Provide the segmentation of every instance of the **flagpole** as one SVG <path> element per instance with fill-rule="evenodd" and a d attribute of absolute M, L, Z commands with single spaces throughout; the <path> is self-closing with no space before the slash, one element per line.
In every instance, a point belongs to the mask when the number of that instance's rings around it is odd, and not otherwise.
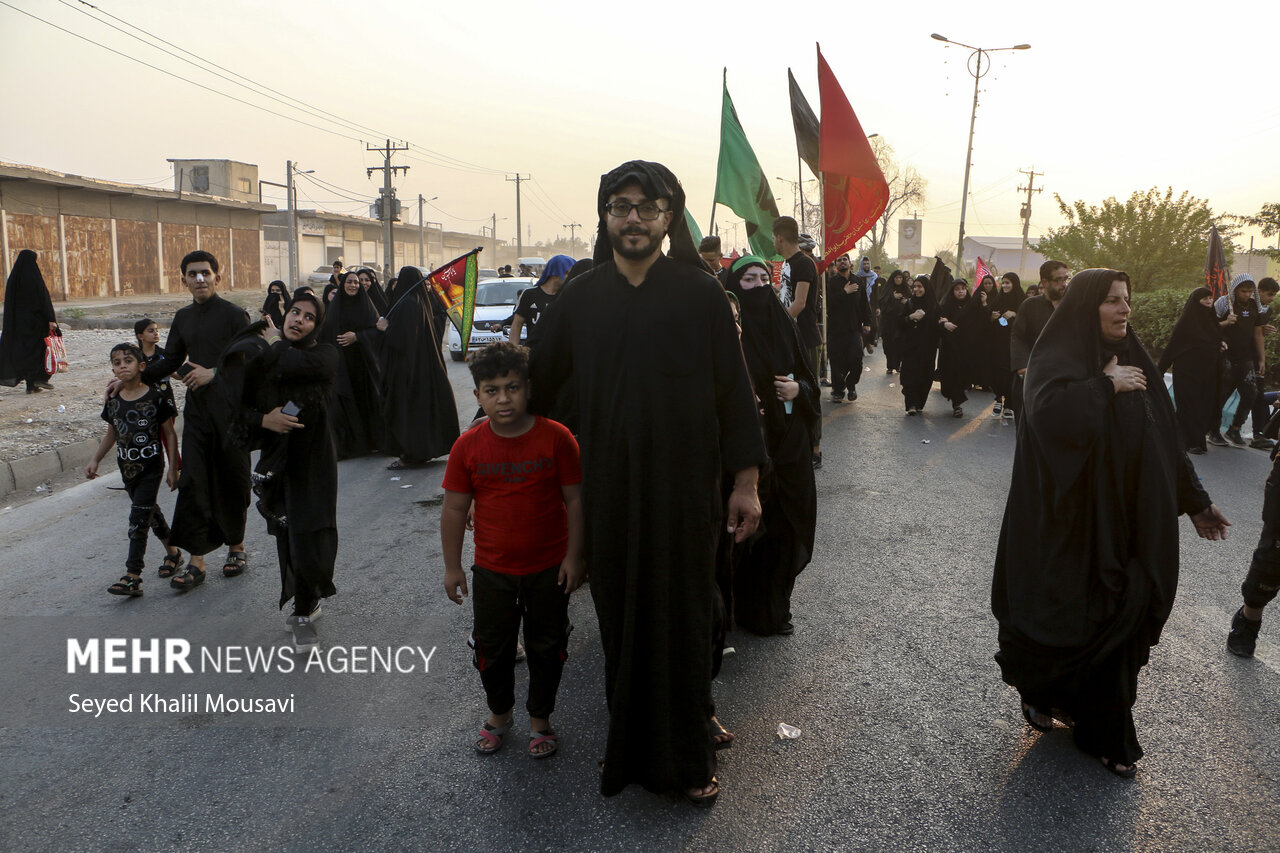
<path fill-rule="evenodd" d="M 797 191 L 799 199 L 799 206 L 801 230 L 805 230 L 805 218 L 803 188 L 803 175 L 802 160 L 798 151 L 797 158 L 797 166 L 798 176 Z"/>
<path fill-rule="evenodd" d="M 823 286 L 821 302 L 822 309 L 821 316 L 823 333 L 822 356 L 819 360 L 819 365 L 814 365 L 819 374 L 817 378 L 821 384 L 822 364 L 825 360 L 827 349 L 826 342 L 828 333 L 828 308 L 825 290 L 825 273 L 820 277 L 824 279 L 822 284 L 815 282 L 815 286 Z M 826 240 L 824 177 L 823 173 L 819 171 L 818 176 L 820 187 L 820 209 L 823 213 L 822 220 L 822 256 L 830 265 L 830 259 L 825 258 L 828 248 Z M 802 200 L 803 185 L 801 183 L 800 188 Z"/>

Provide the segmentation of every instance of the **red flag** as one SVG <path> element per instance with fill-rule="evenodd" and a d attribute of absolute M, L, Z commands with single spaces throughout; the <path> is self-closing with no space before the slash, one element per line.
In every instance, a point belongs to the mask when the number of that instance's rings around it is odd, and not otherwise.
<path fill-rule="evenodd" d="M 1215 224 L 1212 226 L 1204 275 L 1204 286 L 1210 289 L 1215 300 L 1226 294 L 1228 287 L 1226 264 L 1223 245 Z"/>
<path fill-rule="evenodd" d="M 887 206 L 889 194 L 888 186 L 867 138 L 848 100 L 818 48 L 818 72 L 821 112 L 819 164 L 824 179 L 823 192 L 825 222 L 824 239 L 824 255 L 828 258 L 837 258 L 853 249 L 857 241 L 868 232 Z"/>
<path fill-rule="evenodd" d="M 976 260 L 974 289 L 980 286 L 985 277 L 991 275 L 990 270 L 979 255 Z"/>

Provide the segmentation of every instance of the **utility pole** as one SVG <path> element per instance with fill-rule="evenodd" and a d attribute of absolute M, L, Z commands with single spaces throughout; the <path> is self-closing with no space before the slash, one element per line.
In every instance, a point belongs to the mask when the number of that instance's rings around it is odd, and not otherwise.
<path fill-rule="evenodd" d="M 391 155 L 396 152 L 408 150 L 408 146 L 393 147 L 388 138 L 384 149 L 367 145 L 367 151 L 374 151 L 384 154 L 385 162 L 383 166 L 367 168 L 367 177 L 375 171 L 383 171 L 384 181 L 380 193 L 379 218 L 383 223 L 384 257 L 384 279 L 391 277 L 395 262 L 393 236 L 393 222 L 399 219 L 398 203 L 395 198 L 395 190 L 392 184 L 392 178 L 395 172 L 407 172 L 409 166 L 391 166 Z"/>
<path fill-rule="evenodd" d="M 424 238 L 423 207 L 425 200 L 422 194 L 418 194 L 418 201 L 419 237 L 419 245 L 418 262 L 420 268 L 424 265 Z"/>
<path fill-rule="evenodd" d="M 290 290 L 299 286 L 298 228 L 296 204 L 294 200 L 294 166 L 290 159 L 286 166 L 287 175 L 286 184 L 287 199 L 289 216 L 289 262 Z"/>
<path fill-rule="evenodd" d="M 492 248 L 493 251 L 492 256 L 495 267 L 496 267 L 498 262 L 497 255 L 496 224 L 497 219 L 496 212 L 492 214 L 492 225 L 490 231 L 493 243 Z"/>
<path fill-rule="evenodd" d="M 1034 181 L 1036 177 L 1045 174 L 1036 172 L 1033 165 L 1030 171 L 1019 170 L 1020 174 L 1028 175 L 1028 183 L 1026 187 L 1018 187 L 1019 192 L 1025 191 L 1027 195 L 1027 200 L 1022 206 L 1020 213 L 1023 223 L 1022 241 L 1019 265 L 1019 275 L 1023 274 L 1025 263 L 1025 257 L 1028 247 L 1029 227 L 1032 208 L 1032 194 L 1042 192 L 1042 188 L 1034 188 Z"/>
<path fill-rule="evenodd" d="M 576 235 L 575 237 L 576 228 L 583 227 L 578 223 L 570 223 L 563 226 L 569 229 L 571 234 L 570 241 L 571 250 L 576 250 Z"/>
<path fill-rule="evenodd" d="M 523 250 L 521 220 L 520 189 L 521 182 L 530 180 L 531 176 L 521 176 L 518 172 L 514 178 L 509 177 L 505 179 L 509 182 L 514 182 L 516 186 L 516 222 L 517 258 L 523 255 Z"/>

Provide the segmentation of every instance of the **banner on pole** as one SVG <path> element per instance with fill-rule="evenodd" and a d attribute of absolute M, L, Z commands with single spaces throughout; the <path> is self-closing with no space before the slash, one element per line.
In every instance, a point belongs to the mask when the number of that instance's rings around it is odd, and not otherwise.
<path fill-rule="evenodd" d="M 898 250 L 897 257 L 901 260 L 912 260 L 921 258 L 922 246 L 922 221 L 917 219 L 901 219 L 898 224 Z"/>

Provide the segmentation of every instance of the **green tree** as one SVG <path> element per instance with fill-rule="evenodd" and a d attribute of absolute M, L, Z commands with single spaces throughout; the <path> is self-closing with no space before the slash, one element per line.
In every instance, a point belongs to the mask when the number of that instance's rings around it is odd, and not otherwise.
<path fill-rule="evenodd" d="M 1234 250 L 1230 238 L 1239 231 L 1229 223 L 1230 217 L 1215 217 L 1205 201 L 1190 196 L 1186 191 L 1176 198 L 1171 187 L 1164 192 L 1154 188 L 1145 192 L 1134 192 L 1125 203 L 1110 197 L 1099 206 L 1088 205 L 1083 201 L 1065 202 L 1059 194 L 1055 196 L 1067 224 L 1052 230 L 1040 240 L 1037 251 L 1046 257 L 1067 262 L 1073 270 L 1105 266 L 1129 273 L 1135 292 L 1170 286 L 1194 286 L 1204 270 L 1211 225 L 1217 224 L 1229 264 Z"/>
<path fill-rule="evenodd" d="M 1240 217 L 1241 221 L 1249 225 L 1261 229 L 1263 237 L 1272 237 L 1280 235 L 1280 203 L 1265 203 L 1258 214 L 1254 216 Z M 1275 260 L 1280 260 L 1280 249 L 1263 248 L 1255 252 L 1263 254 Z"/>

